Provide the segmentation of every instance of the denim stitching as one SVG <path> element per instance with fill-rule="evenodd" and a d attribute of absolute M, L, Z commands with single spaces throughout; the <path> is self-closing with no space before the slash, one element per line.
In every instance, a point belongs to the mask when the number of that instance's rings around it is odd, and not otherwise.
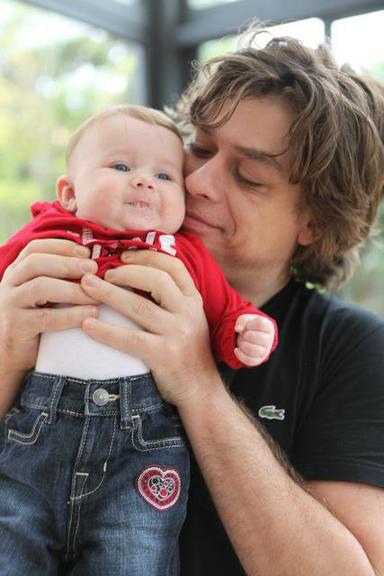
<path fill-rule="evenodd" d="M 0 449 L 2 450 L 4 446 L 4 444 L 7 440 L 8 436 L 8 424 L 14 415 L 18 414 L 20 412 L 20 408 L 14 407 L 9 410 L 0 424 L 2 425 L 3 429 L 0 440 Z"/>
<path fill-rule="evenodd" d="M 41 429 L 48 415 L 46 412 L 41 412 L 43 413 L 39 414 L 34 423 L 31 432 L 28 434 L 21 433 L 14 429 L 10 429 L 9 428 L 7 438 L 23 445 L 31 445 L 35 443 L 38 439 L 40 434 Z"/>
<path fill-rule="evenodd" d="M 67 409 L 59 409 L 58 411 L 59 413 L 63 413 L 72 415 L 81 417 L 85 415 L 82 413 L 75 412 Z"/>
<path fill-rule="evenodd" d="M 100 487 L 104 481 L 106 473 L 108 461 L 111 455 L 113 443 L 115 437 L 116 427 L 116 418 L 114 418 L 113 421 L 113 431 L 109 448 L 108 454 L 103 466 L 103 473 L 99 483 L 93 490 L 83 494 L 81 494 L 78 496 L 73 497 L 73 501 L 76 501 L 95 493 Z"/>
<path fill-rule="evenodd" d="M 55 376 L 47 374 L 36 372 L 34 372 L 34 375 L 38 376 L 38 378 L 49 380 L 55 379 Z M 84 386 L 84 380 L 73 377 L 65 377 L 66 381 L 68 382 L 82 384 L 80 385 Z M 92 381 L 96 382 L 100 382 L 113 384 L 114 383 L 118 383 L 119 379 L 120 378 L 115 378 L 117 379 L 95 380 Z"/>
<path fill-rule="evenodd" d="M 150 405 L 146 407 L 140 407 L 132 409 L 132 414 L 139 414 L 153 411 L 158 409 L 162 407 L 163 406 L 163 402 L 160 402 L 160 403 L 152 405 Z"/>
<path fill-rule="evenodd" d="M 176 437 L 172 437 L 168 439 L 160 440 L 155 440 L 148 442 L 144 440 L 142 433 L 142 424 L 141 419 L 139 415 L 134 415 L 131 420 L 137 421 L 137 426 L 132 426 L 131 437 L 132 444 L 138 451 L 142 452 L 161 449 L 164 448 L 172 448 L 183 447 L 184 445 L 182 438 Z M 140 446 L 135 440 L 136 434 L 143 446 Z"/>
<path fill-rule="evenodd" d="M 22 399 L 21 404 L 23 407 L 27 408 L 48 410 L 48 406 L 47 403 L 43 402 L 40 402 L 26 401 Z"/>
<path fill-rule="evenodd" d="M 63 388 L 63 384 L 61 383 L 61 379 L 60 377 L 55 379 L 55 384 L 53 394 L 48 409 L 49 413 L 49 417 L 47 421 L 48 425 L 54 423 L 56 417 L 56 413 L 58 398 L 59 394 L 61 394 Z"/>
<path fill-rule="evenodd" d="M 17 407 L 13 407 L 5 416 L 3 422 L 3 424 L 6 424 L 14 415 L 19 413 L 20 411 L 21 410 Z"/>
<path fill-rule="evenodd" d="M 51 412 L 53 403 L 58 392 L 57 388 L 52 399 L 49 403 L 44 399 L 39 401 L 33 400 L 22 399 L 22 406 L 29 408 L 43 410 L 47 410 Z M 156 410 L 162 406 L 164 402 L 160 401 L 160 402 L 148 406 L 140 407 L 131 410 L 131 414 L 138 413 L 139 414 Z M 120 411 L 117 409 L 99 409 L 97 412 L 97 416 L 114 416 L 119 415 Z M 128 401 L 127 394 L 123 394 L 123 398 L 120 397 L 120 401 L 123 406 L 124 414 L 128 414 Z M 63 408 L 57 407 L 57 413 L 64 413 L 73 414 L 79 416 L 83 416 L 83 413 L 76 412 Z M 67 378 L 67 381 L 76 382 L 84 386 L 84 381 L 73 378 Z M 39 378 L 50 380 L 53 378 L 48 375 L 39 375 Z M 124 424 L 123 428 L 129 428 L 130 426 L 128 421 L 124 419 Z M 118 399 L 118 395 L 114 396 L 108 401 L 114 401 Z M 140 376 L 136 377 L 132 377 L 132 380 L 137 380 L 141 378 Z M 105 382 L 118 382 L 114 380 L 106 380 Z"/>
<path fill-rule="evenodd" d="M 70 512 L 70 516 L 68 525 L 67 548 L 67 556 L 70 557 L 71 546 L 70 539 L 71 541 L 72 523 L 74 508 L 76 503 L 75 498 L 72 494 L 75 493 L 76 483 L 76 472 L 73 476 L 72 481 L 70 497 L 69 503 L 71 508 Z M 90 422 L 88 417 L 85 420 L 84 427 L 79 449 L 74 467 L 75 471 L 79 463 L 83 452 Z M 75 547 L 74 541 L 72 538 L 73 544 L 73 555 Z"/>
<path fill-rule="evenodd" d="M 43 410 L 48 410 L 48 406 L 46 404 L 29 402 L 24 402 L 22 407 Z M 57 412 L 61 414 L 64 413 L 81 417 L 84 416 L 84 412 L 76 412 L 68 409 L 62 408 L 58 408 Z"/>
<path fill-rule="evenodd" d="M 82 484 L 79 499 L 78 501 L 77 520 L 76 526 L 74 532 L 72 542 L 73 540 L 73 556 L 75 556 L 75 543 L 79 528 L 80 520 L 81 513 L 82 499 L 83 494 L 82 493 L 84 488 L 85 488 L 89 475 L 89 473 L 80 473 L 76 472 L 76 475 L 85 476 L 84 480 Z M 72 500 L 77 502 L 76 497 Z"/>
<path fill-rule="evenodd" d="M 129 421 L 126 417 L 128 413 L 128 404 L 127 391 L 126 387 L 121 387 L 120 391 L 120 395 L 123 399 L 119 401 L 122 402 L 123 409 L 122 412 L 123 418 L 121 418 L 121 428 L 124 429 L 129 429 L 130 425 Z"/>

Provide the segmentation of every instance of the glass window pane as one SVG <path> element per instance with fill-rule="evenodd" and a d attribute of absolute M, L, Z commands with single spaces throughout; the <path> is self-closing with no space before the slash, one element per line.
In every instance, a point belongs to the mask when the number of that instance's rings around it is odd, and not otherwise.
<path fill-rule="evenodd" d="M 217 5 L 231 2 L 238 1 L 239 0 L 188 0 L 188 4 L 191 8 L 196 9 L 201 9 L 211 7 L 215 5 Z"/>
<path fill-rule="evenodd" d="M 212 57 L 221 55 L 226 53 L 232 51 L 236 50 L 238 43 L 238 36 L 226 36 L 226 37 L 218 39 L 207 41 L 199 45 L 198 52 L 198 60 L 201 62 L 205 62 Z"/>
<path fill-rule="evenodd" d="M 384 45 L 383 41 L 384 19 L 384 10 L 377 12 L 351 17 L 334 21 L 331 27 L 332 49 L 339 64 L 349 63 L 356 71 L 368 71 L 380 79 L 384 80 Z"/>
<path fill-rule="evenodd" d="M 299 20 L 269 27 L 270 31 L 273 36 L 291 36 L 301 41 L 305 45 L 312 48 L 317 48 L 325 39 L 325 31 L 324 22 L 318 18 L 308 18 L 310 19 Z"/>
<path fill-rule="evenodd" d="M 143 103 L 146 99 L 145 89 L 144 56 L 141 46 L 113 38 L 104 31 L 43 10 L 10 0 L 1 0 L 0 41 L 0 107 L 1 111 L 0 140 L 0 243 L 29 217 L 29 204 L 35 200 L 53 198 L 56 178 L 64 172 L 64 149 L 69 136 L 76 126 L 93 113 L 109 105 L 122 102 Z"/>
<path fill-rule="evenodd" d="M 317 18 L 307 19 L 268 27 L 269 34 L 261 34 L 257 39 L 257 45 L 261 47 L 267 43 L 272 36 L 291 36 L 300 40 L 306 45 L 315 48 L 320 44 L 324 42 L 325 36 L 325 30 L 323 21 Z M 211 57 L 223 54 L 236 49 L 238 45 L 238 36 L 229 36 L 224 38 L 205 42 L 200 45 L 198 55 L 199 60 L 204 62 Z"/>
<path fill-rule="evenodd" d="M 384 59 L 383 44 L 384 10 L 338 20 L 333 23 L 331 28 L 332 48 L 339 65 L 347 63 L 357 72 L 370 74 L 384 83 Z M 382 207 L 379 223 L 380 234 L 365 247 L 362 252 L 362 261 L 351 283 L 345 288 L 344 293 L 350 299 L 384 316 L 384 301 L 383 297 L 384 275 L 384 207 Z"/>

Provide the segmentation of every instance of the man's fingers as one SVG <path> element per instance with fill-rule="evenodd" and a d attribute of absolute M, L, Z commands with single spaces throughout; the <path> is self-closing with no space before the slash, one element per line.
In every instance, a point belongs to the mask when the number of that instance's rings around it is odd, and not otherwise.
<path fill-rule="evenodd" d="M 17 302 L 17 306 L 23 308 L 33 308 L 44 305 L 47 303 L 59 303 L 77 305 L 97 304 L 97 301 L 93 299 L 83 291 L 80 284 L 46 277 L 39 277 L 17 287 L 12 296 L 12 301 Z"/>
<path fill-rule="evenodd" d="M 169 255 L 151 250 L 138 250 L 136 251 L 128 251 L 122 254 L 121 260 L 125 263 L 138 265 L 158 269 L 169 274 L 182 293 L 187 296 L 192 296 L 196 294 L 197 290 L 195 285 L 189 273 L 183 263 L 179 259 Z"/>
<path fill-rule="evenodd" d="M 90 249 L 84 246 L 81 246 L 75 242 L 69 240 L 59 239 L 36 239 L 28 243 L 23 250 L 21 250 L 18 256 L 11 265 L 12 266 L 18 263 L 27 256 L 33 253 L 37 253 L 44 254 L 42 253 L 50 254 L 73 257 L 76 256 L 86 258 L 90 256 Z"/>
<path fill-rule="evenodd" d="M 184 301 L 184 296 L 170 275 L 162 270 L 139 265 L 130 265 L 116 268 L 107 272 L 105 276 L 105 280 L 119 286 L 125 286 L 144 291 L 150 293 L 153 299 L 163 308 L 171 312 L 177 312 Z"/>
<path fill-rule="evenodd" d="M 97 308 L 93 306 L 74 306 L 76 307 L 54 308 L 46 308 L 31 310 L 24 310 L 23 315 L 28 333 L 37 334 L 44 332 L 54 330 L 63 330 L 81 326 L 82 322 L 87 318 L 97 316 Z"/>
<path fill-rule="evenodd" d="M 11 271 L 7 270 L 4 276 L 4 281 L 6 285 L 18 286 L 34 278 L 41 276 L 47 276 L 56 278 L 77 279 L 88 272 L 93 273 L 97 271 L 97 264 L 92 260 L 81 258 L 62 256 L 59 257 L 55 254 L 51 254 L 32 253 L 19 261 L 18 265 L 13 267 Z"/>
<path fill-rule="evenodd" d="M 170 321 L 171 315 L 160 307 L 152 302 L 147 298 L 139 295 L 129 290 L 116 286 L 93 275 L 85 275 L 82 280 L 82 285 L 87 294 L 99 302 L 103 302 L 149 331 L 153 333 L 159 333 L 163 325 L 170 325 Z"/>
<path fill-rule="evenodd" d="M 158 337 L 142 330 L 129 329 L 92 318 L 87 318 L 82 324 L 82 328 L 86 334 L 97 341 L 132 355 L 141 359 L 150 367 L 151 352 L 158 342 Z"/>
<path fill-rule="evenodd" d="M 36 239 L 38 240 L 33 240 L 24 247 L 20 252 L 15 260 L 8 266 L 7 270 L 12 270 L 23 260 L 29 255 L 34 253 L 39 254 L 53 254 L 59 256 L 77 257 L 84 258 L 88 258 L 90 254 L 90 249 L 84 246 L 81 246 L 72 241 L 61 239 Z"/>

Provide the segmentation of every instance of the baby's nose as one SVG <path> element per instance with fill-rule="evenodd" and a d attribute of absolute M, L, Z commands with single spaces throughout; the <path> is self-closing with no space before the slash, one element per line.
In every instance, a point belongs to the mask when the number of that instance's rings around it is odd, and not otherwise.
<path fill-rule="evenodd" d="M 141 188 L 146 188 L 152 190 L 154 189 L 154 185 L 153 181 L 150 177 L 143 175 L 139 175 L 141 176 L 137 176 L 132 179 L 132 184 L 134 187 Z"/>

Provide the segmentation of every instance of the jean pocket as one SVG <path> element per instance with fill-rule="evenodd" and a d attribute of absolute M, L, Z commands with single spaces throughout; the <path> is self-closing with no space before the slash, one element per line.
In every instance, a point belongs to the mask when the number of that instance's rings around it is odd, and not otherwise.
<path fill-rule="evenodd" d="M 11 416 L 6 423 L 6 440 L 15 442 L 24 445 L 30 445 L 36 443 L 40 435 L 44 423 L 48 416 L 47 412 L 38 412 L 38 414 L 34 411 L 27 411 L 21 410 Z"/>
<path fill-rule="evenodd" d="M 176 410 L 173 406 L 163 403 L 161 405 L 133 414 L 132 419 L 132 442 L 134 447 L 140 451 L 147 451 L 168 448 L 184 447 L 186 445 L 184 432 Z"/>

